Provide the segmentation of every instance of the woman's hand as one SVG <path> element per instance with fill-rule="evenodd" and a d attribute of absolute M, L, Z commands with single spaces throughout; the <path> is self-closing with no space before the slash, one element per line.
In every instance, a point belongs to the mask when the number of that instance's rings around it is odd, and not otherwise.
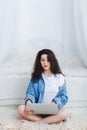
<path fill-rule="evenodd" d="M 32 114 L 33 112 L 33 111 L 27 108 L 27 104 L 32 103 L 30 102 L 32 101 L 28 100 L 26 105 L 25 106 L 24 112 L 27 114 Z"/>
<path fill-rule="evenodd" d="M 34 111 L 30 110 L 25 106 L 24 112 L 27 114 L 32 114 L 33 112 Z"/>

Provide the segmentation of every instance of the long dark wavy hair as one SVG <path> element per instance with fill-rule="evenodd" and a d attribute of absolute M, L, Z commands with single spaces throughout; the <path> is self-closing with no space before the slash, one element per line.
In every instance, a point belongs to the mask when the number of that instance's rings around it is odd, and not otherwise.
<path fill-rule="evenodd" d="M 55 74 L 62 73 L 63 74 L 60 67 L 58 62 L 55 56 L 55 55 L 52 50 L 48 49 L 44 49 L 40 50 L 37 54 L 34 64 L 33 72 L 31 76 L 31 79 L 34 81 L 38 80 L 41 76 L 42 72 L 44 71 L 42 67 L 40 62 L 41 58 L 41 55 L 46 54 L 47 54 L 47 59 L 50 63 L 51 67 L 50 65 L 51 69 L 50 67 L 52 73 Z"/>

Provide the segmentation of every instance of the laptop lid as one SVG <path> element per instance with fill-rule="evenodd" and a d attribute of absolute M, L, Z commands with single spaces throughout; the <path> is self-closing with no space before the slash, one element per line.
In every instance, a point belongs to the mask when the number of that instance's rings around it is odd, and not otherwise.
<path fill-rule="evenodd" d="M 32 113 L 34 114 L 57 114 L 58 112 L 57 104 L 49 103 L 51 104 L 39 103 L 29 103 L 29 105 L 28 103 L 26 107 L 34 112 Z"/>

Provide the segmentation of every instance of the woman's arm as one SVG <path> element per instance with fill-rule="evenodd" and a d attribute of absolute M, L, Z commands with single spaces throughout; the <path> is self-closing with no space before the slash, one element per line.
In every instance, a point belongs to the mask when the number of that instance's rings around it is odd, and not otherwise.
<path fill-rule="evenodd" d="M 68 101 L 68 97 L 66 87 L 66 81 L 64 81 L 64 83 L 61 88 L 60 88 L 58 93 L 57 94 L 53 99 L 52 101 L 58 104 L 58 108 L 61 109 Z"/>

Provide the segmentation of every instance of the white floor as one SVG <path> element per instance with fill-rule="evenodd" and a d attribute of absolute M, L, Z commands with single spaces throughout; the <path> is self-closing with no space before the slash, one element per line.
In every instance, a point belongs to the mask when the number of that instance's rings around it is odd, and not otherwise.
<path fill-rule="evenodd" d="M 6 106 L 8 107 L 4 106 L 6 107 L 2 106 L 4 107 L 0 107 L 0 130 L 87 130 L 87 108 L 68 108 L 69 110 L 69 116 L 66 123 L 62 124 L 58 124 L 48 125 L 35 123 L 27 121 L 22 122 L 20 121 L 21 119 L 18 114 L 17 111 L 17 106 Z"/>

